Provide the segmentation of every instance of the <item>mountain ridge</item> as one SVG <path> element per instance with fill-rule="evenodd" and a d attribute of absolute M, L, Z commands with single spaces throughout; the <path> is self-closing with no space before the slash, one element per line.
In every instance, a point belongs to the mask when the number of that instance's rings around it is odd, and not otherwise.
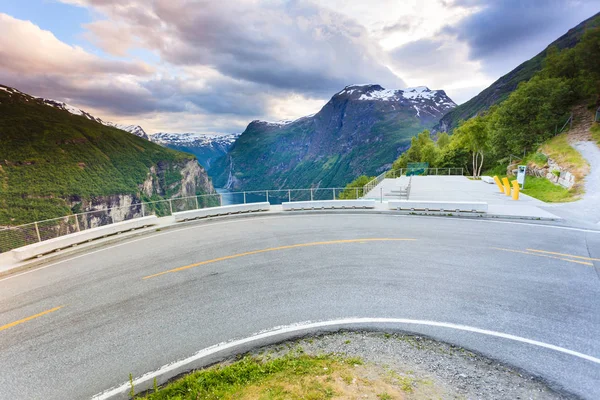
<path fill-rule="evenodd" d="M 342 186 L 359 174 L 373 174 L 385 168 L 385 164 L 396 158 L 409 144 L 412 136 L 438 122 L 443 114 L 457 105 L 441 90 L 431 90 L 424 86 L 401 89 L 386 89 L 377 84 L 360 84 L 347 86 L 335 94 L 316 114 L 299 118 L 293 121 L 270 122 L 257 120 L 251 121 L 226 156 L 216 161 L 211 171 L 216 186 L 248 190 L 265 188 Z"/>

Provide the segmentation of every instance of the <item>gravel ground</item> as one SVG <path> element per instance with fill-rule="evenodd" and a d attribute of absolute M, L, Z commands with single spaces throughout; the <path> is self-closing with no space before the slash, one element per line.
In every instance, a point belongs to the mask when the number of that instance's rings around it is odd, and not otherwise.
<path fill-rule="evenodd" d="M 564 218 L 582 221 L 596 225 L 600 224 L 600 148 L 590 141 L 581 141 L 574 143 L 574 146 L 590 164 L 590 172 L 585 179 L 585 194 L 581 200 L 569 203 L 559 204 L 553 205 L 549 207 L 542 207 L 549 211 L 557 214 Z"/>
<path fill-rule="evenodd" d="M 431 382 L 436 390 L 436 398 L 451 399 L 573 399 L 573 396 L 555 391 L 536 378 L 525 373 L 459 347 L 412 335 L 375 333 L 371 332 L 342 332 L 294 341 L 258 349 L 253 354 L 258 356 L 268 354 L 272 357 L 281 356 L 300 346 L 306 354 L 313 355 L 334 353 L 350 357 L 359 357 L 368 365 L 411 378 L 414 386 L 423 382 Z M 413 399 L 409 391 L 404 398 Z"/>

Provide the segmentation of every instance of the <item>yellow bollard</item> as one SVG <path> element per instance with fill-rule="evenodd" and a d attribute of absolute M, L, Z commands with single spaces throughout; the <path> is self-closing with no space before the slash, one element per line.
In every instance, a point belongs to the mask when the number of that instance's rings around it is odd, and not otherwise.
<path fill-rule="evenodd" d="M 504 193 L 504 188 L 498 176 L 494 176 L 493 178 L 498 187 L 500 191 L 500 193 Z"/>
<path fill-rule="evenodd" d="M 519 195 L 520 191 L 519 182 L 518 184 L 517 180 L 513 180 L 512 183 L 513 188 L 512 189 L 512 196 L 513 200 L 519 200 Z"/>
<path fill-rule="evenodd" d="M 510 196 L 511 194 L 510 184 L 508 178 L 506 177 L 505 176 L 502 180 L 504 187 L 504 191 L 506 195 L 506 196 Z"/>

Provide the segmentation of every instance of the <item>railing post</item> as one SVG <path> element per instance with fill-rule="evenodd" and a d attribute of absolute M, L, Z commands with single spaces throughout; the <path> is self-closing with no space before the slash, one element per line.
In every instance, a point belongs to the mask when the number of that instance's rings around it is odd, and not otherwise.
<path fill-rule="evenodd" d="M 173 200 L 169 199 L 169 204 L 171 216 L 173 214 L 172 201 Z"/>
<path fill-rule="evenodd" d="M 141 205 L 141 209 L 142 217 L 145 217 L 145 211 L 144 204 L 142 201 Z"/>
<path fill-rule="evenodd" d="M 246 193 L 244 190 L 243 195 L 243 203 L 246 204 Z"/>
<path fill-rule="evenodd" d="M 266 202 L 269 202 L 269 192 L 270 191 L 266 190 Z"/>
<path fill-rule="evenodd" d="M 197 209 L 201 208 L 199 207 L 198 196 L 196 196 L 194 197 L 195 201 L 196 209 Z"/>
<path fill-rule="evenodd" d="M 356 188 L 356 197 L 354 198 L 358 199 L 358 188 Z"/>
<path fill-rule="evenodd" d="M 288 201 L 291 202 L 291 190 L 288 189 Z"/>
<path fill-rule="evenodd" d="M 570 131 L 572 129 L 573 121 L 573 113 L 571 113 L 570 120 L 570 129 L 569 127 Z"/>
<path fill-rule="evenodd" d="M 310 192 L 310 200 L 313 201 L 313 190 L 311 187 Z"/>
<path fill-rule="evenodd" d="M 383 189 L 381 186 L 380 191 L 380 203 L 384 202 L 383 201 Z"/>
<path fill-rule="evenodd" d="M 78 214 L 75 214 L 74 216 L 75 218 L 77 231 L 79 232 L 81 231 L 80 229 L 80 225 L 78 219 Z"/>
<path fill-rule="evenodd" d="M 222 194 L 219 194 L 219 206 L 222 206 L 223 204 L 223 198 Z"/>
<path fill-rule="evenodd" d="M 335 200 L 335 189 L 336 188 L 332 189 L 333 196 L 333 200 Z"/>
<path fill-rule="evenodd" d="M 38 226 L 38 224 L 36 221 L 34 224 L 38 240 L 38 242 L 41 242 L 41 238 Z"/>

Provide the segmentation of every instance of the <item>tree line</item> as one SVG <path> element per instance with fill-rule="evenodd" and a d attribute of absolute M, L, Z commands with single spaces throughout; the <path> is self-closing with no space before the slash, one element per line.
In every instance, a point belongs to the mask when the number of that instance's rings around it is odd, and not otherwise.
<path fill-rule="evenodd" d="M 464 167 L 475 177 L 480 176 L 483 170 L 501 166 L 506 166 L 511 155 L 522 155 L 536 151 L 543 142 L 553 137 L 569 118 L 571 108 L 577 104 L 583 104 L 594 111 L 600 104 L 600 26 L 587 30 L 578 44 L 574 47 L 560 51 L 555 47 L 549 48 L 544 63 L 543 69 L 534 75 L 529 81 L 523 82 L 511 93 L 507 99 L 470 119 L 461 122 L 451 135 L 440 133 L 433 137 L 427 129 L 411 139 L 411 147 L 393 163 L 392 169 L 406 168 L 408 163 L 417 162 L 427 162 L 432 168 Z"/>

